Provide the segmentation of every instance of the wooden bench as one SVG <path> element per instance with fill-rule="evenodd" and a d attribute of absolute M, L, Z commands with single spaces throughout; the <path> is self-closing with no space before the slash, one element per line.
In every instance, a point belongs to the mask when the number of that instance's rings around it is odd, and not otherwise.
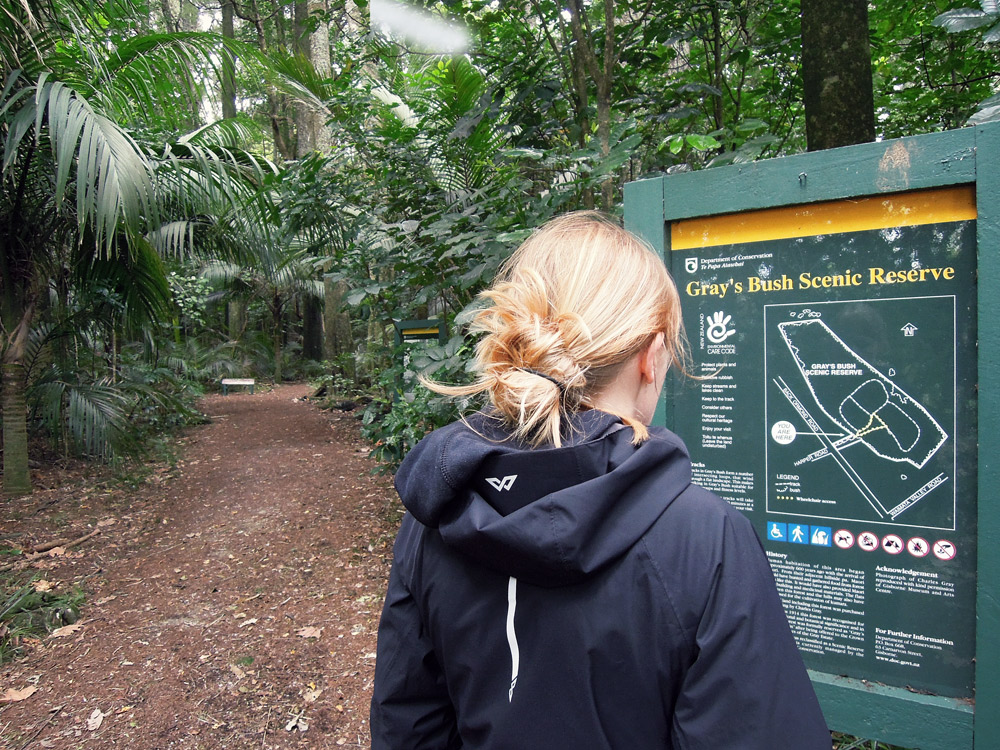
<path fill-rule="evenodd" d="M 230 386 L 236 386 L 249 387 L 251 395 L 254 393 L 255 379 L 249 378 L 223 378 L 221 381 L 223 395 L 228 395 L 228 390 Z"/>

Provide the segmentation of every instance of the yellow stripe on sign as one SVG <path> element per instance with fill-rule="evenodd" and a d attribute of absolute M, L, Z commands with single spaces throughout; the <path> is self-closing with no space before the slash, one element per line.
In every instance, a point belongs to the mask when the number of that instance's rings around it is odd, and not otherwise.
<path fill-rule="evenodd" d="M 439 328 L 435 327 L 433 328 L 418 328 L 406 329 L 402 332 L 404 336 L 423 335 L 431 335 L 429 334 L 438 335 L 439 333 Z"/>
<path fill-rule="evenodd" d="M 680 250 L 859 231 L 975 219 L 977 215 L 974 185 L 952 187 L 803 205 L 781 207 L 756 211 L 676 221 L 671 226 L 671 250 Z"/>

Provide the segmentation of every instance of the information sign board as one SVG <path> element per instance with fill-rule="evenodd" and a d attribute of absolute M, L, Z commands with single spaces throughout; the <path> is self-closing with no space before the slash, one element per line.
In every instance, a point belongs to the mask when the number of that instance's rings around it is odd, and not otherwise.
<path fill-rule="evenodd" d="M 832 728 L 922 748 L 989 747 L 974 717 L 982 707 L 984 678 L 977 679 L 977 616 L 990 615 L 983 593 L 996 590 L 996 579 L 980 570 L 982 533 L 995 531 L 996 521 L 982 522 L 984 506 L 996 502 L 980 492 L 980 321 L 991 303 L 980 295 L 981 221 L 974 164 L 960 175 L 953 169 L 914 179 L 915 165 L 886 167 L 886 154 L 913 156 L 935 148 L 912 139 L 763 162 L 748 173 L 732 168 L 632 184 L 626 192 L 627 224 L 662 250 L 679 288 L 690 349 L 690 373 L 667 390 L 661 418 L 685 440 L 692 457 L 694 481 L 717 493 L 751 518 L 765 547 L 791 626 Z M 795 179 L 790 197 L 778 190 L 735 213 L 731 207 L 768 176 Z M 863 175 L 865 161 L 874 162 L 873 180 L 816 186 L 817 174 L 836 173 L 837 160 Z M 718 194 L 719 204 L 700 208 L 689 201 L 696 180 Z M 675 193 L 688 202 L 671 207 Z"/>
<path fill-rule="evenodd" d="M 698 243 L 683 241 L 688 222 L 675 226 L 672 251 L 697 380 L 680 384 L 674 419 L 691 452 L 695 480 L 745 512 L 761 534 L 797 641 L 808 666 L 835 674 L 853 674 L 955 697 L 973 698 L 976 534 L 975 293 L 975 206 L 970 188 L 895 196 L 890 210 L 872 212 L 873 228 L 831 233 L 826 223 L 796 215 L 796 237 L 716 244 L 711 220 L 699 222 Z M 850 216 L 873 207 L 870 202 L 840 202 L 823 208 Z M 784 224 L 766 212 L 755 219 L 778 235 Z M 951 215 L 935 209 L 941 202 L 959 204 Z"/>

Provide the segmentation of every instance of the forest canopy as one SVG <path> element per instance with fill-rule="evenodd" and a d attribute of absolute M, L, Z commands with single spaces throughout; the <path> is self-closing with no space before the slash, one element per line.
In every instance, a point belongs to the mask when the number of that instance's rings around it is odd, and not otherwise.
<path fill-rule="evenodd" d="M 808 34 L 802 19 L 824 22 L 835 4 L 803 0 L 566 0 L 451 0 L 399 8 L 390 2 L 249 0 L 133 2 L 126 0 L 0 0 L 2 192 L 0 211 L 5 493 L 30 492 L 28 446 L 111 461 L 140 452 L 150 435 L 197 418 L 193 398 L 227 374 L 265 379 L 316 378 L 346 402 L 367 403 L 362 420 L 380 455 L 390 461 L 455 409 L 412 385 L 416 371 L 454 382 L 467 378 L 461 322 L 504 258 L 530 230 L 558 212 L 589 206 L 620 213 L 623 184 L 650 174 L 716 167 L 839 144 L 814 135 L 837 118 L 866 118 L 865 137 L 882 139 L 961 127 L 997 116 L 999 19 L 994 3 L 886 0 L 850 4 L 856 22 L 846 21 L 861 98 L 844 112 L 816 109 L 810 98 L 830 77 L 809 60 L 843 40 Z M 430 319 L 447 333 L 438 344 L 400 352 L 393 321 Z"/>

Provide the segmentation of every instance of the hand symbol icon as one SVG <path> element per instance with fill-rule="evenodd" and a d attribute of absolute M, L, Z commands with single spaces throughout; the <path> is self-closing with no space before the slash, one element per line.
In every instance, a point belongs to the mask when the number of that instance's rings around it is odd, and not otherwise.
<path fill-rule="evenodd" d="M 721 343 L 736 333 L 735 328 L 729 328 L 729 324 L 732 319 L 732 315 L 727 315 L 722 311 L 718 311 L 707 319 L 708 325 L 706 332 L 707 337 L 712 343 L 717 344 Z"/>

